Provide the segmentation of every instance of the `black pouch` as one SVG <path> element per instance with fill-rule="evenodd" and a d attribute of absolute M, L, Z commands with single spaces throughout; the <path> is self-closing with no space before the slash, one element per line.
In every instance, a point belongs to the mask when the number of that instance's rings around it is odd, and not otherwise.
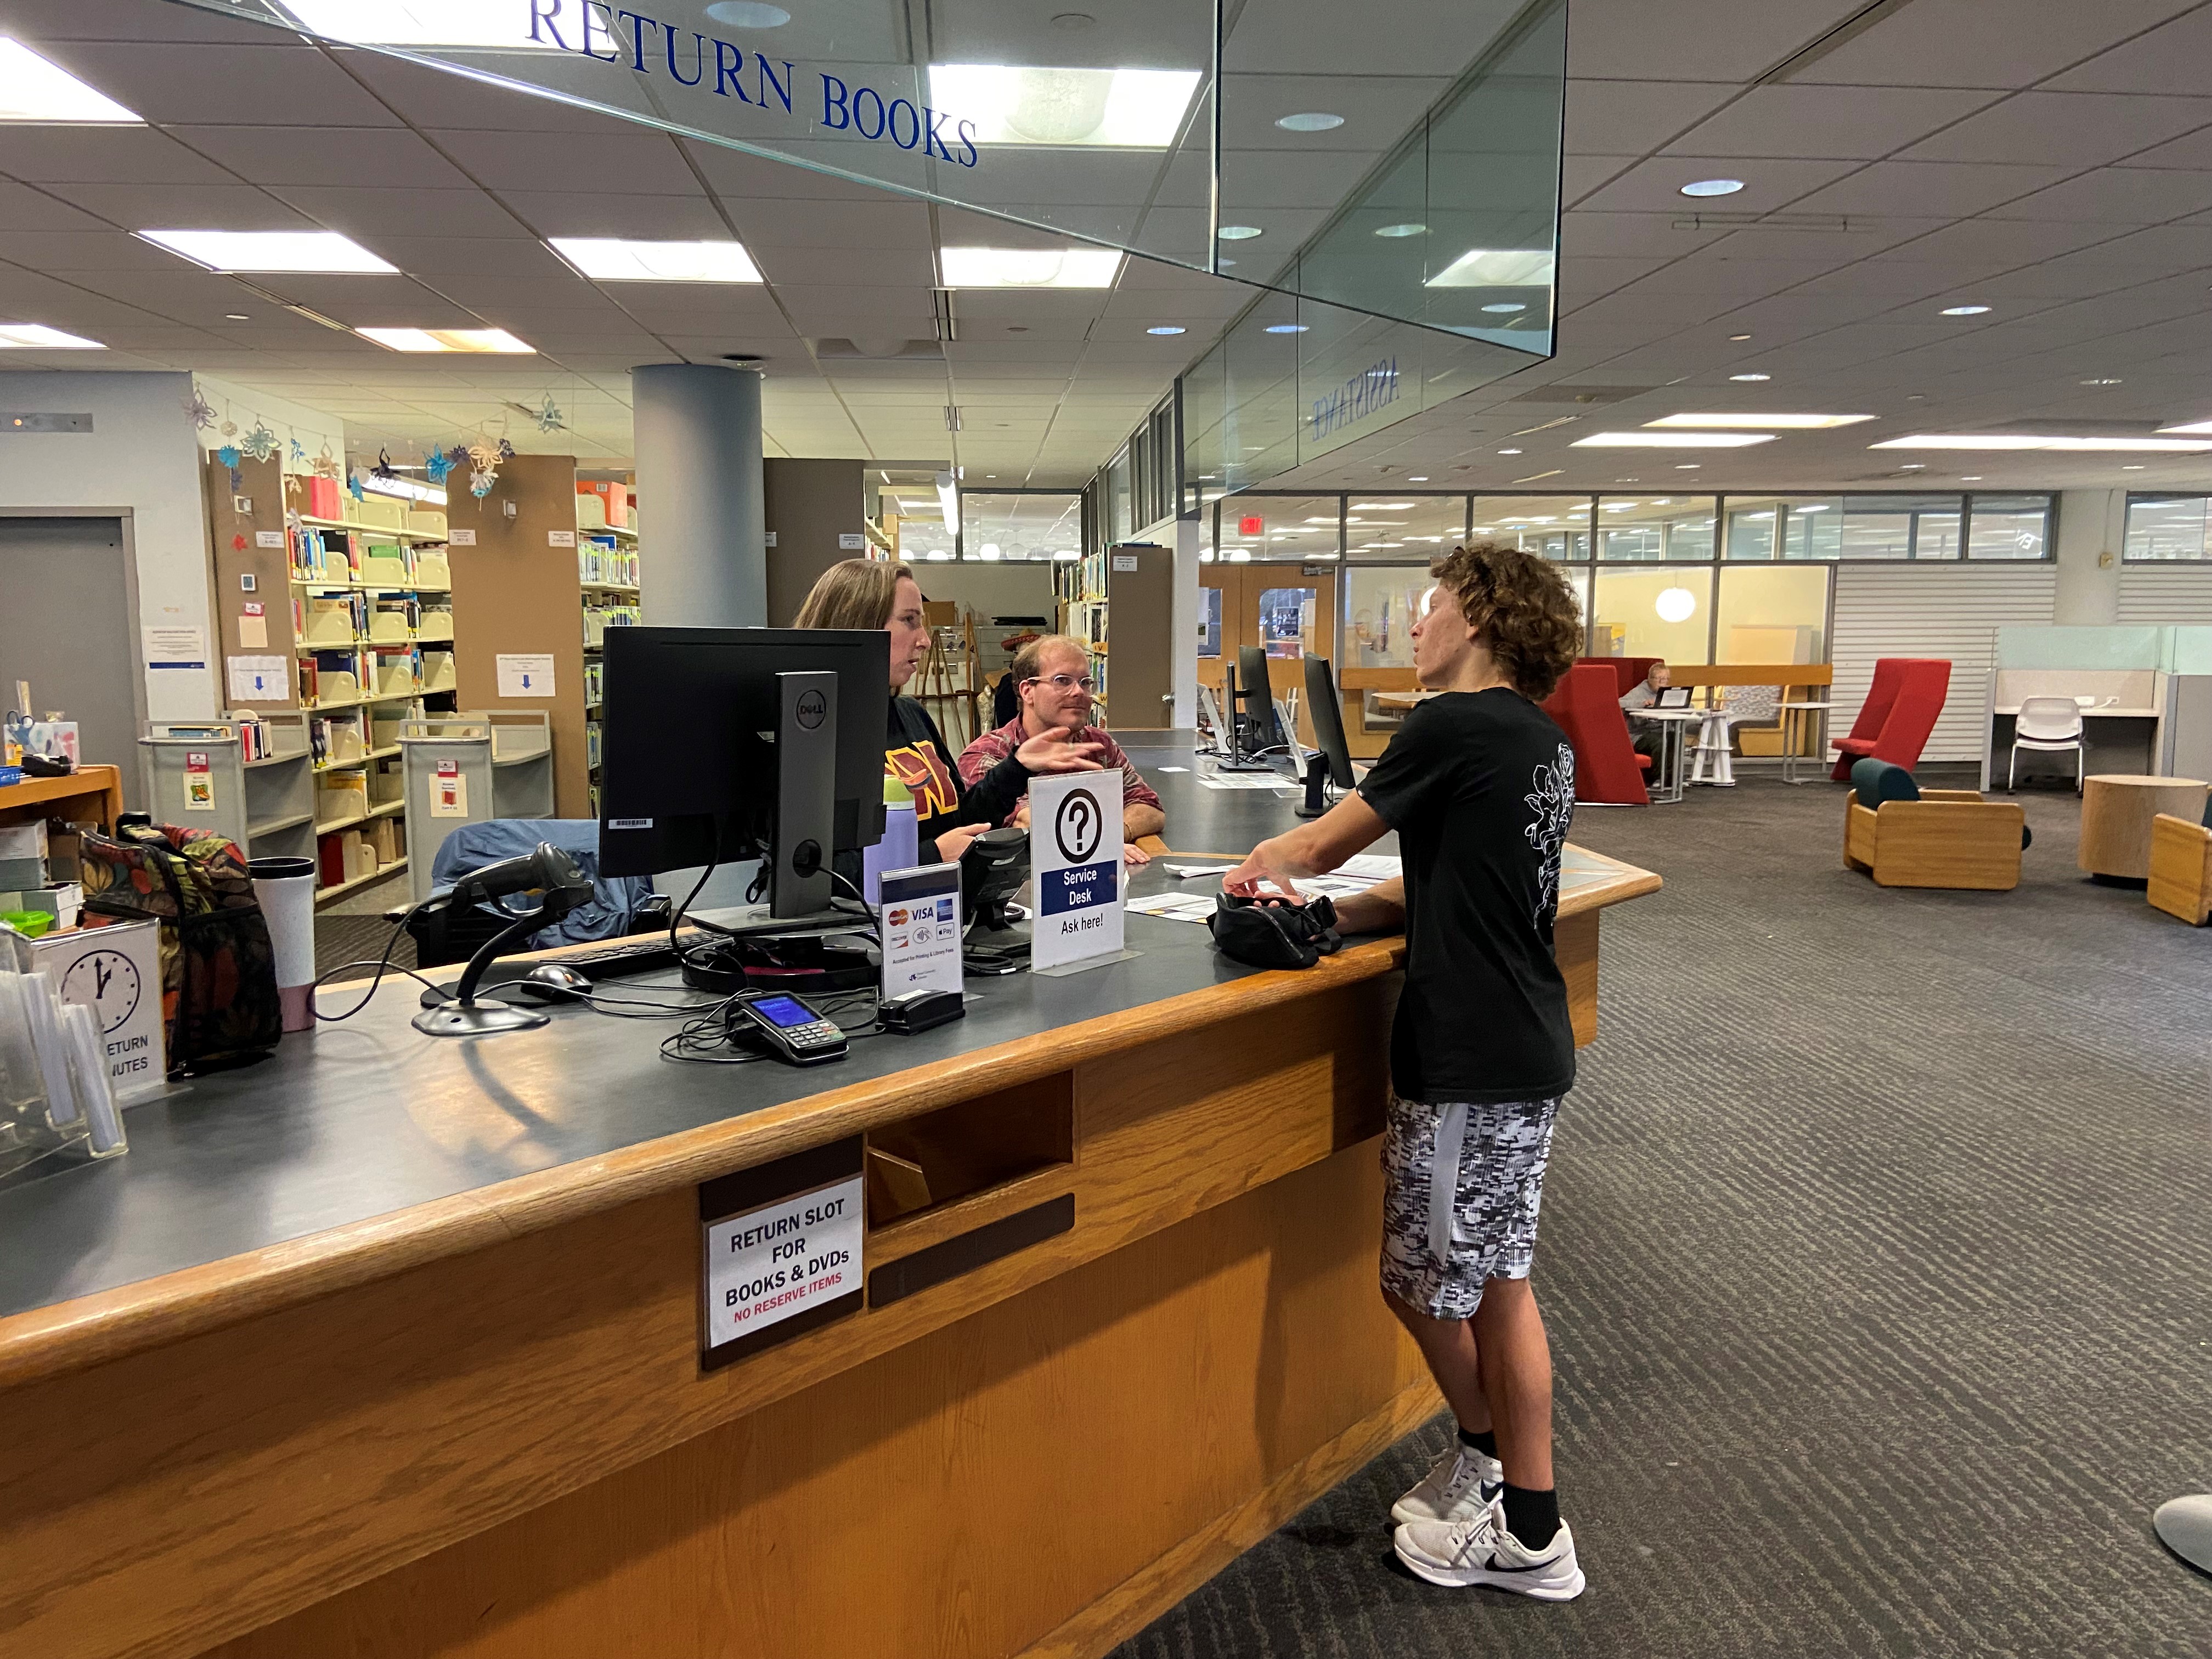
<path fill-rule="evenodd" d="M 1217 948 L 1231 959 L 1250 966 L 1270 969 L 1303 969 L 1313 967 L 1322 955 L 1333 954 L 1342 947 L 1333 903 L 1325 894 L 1301 906 L 1279 897 L 1249 898 L 1224 893 L 1218 897 L 1216 910 L 1207 922 Z"/>

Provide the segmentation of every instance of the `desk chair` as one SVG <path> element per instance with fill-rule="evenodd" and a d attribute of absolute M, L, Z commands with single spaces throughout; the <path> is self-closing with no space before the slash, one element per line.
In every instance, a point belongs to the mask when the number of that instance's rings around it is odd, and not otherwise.
<path fill-rule="evenodd" d="M 1891 887 L 2008 890 L 2018 886 L 2022 854 L 2031 840 L 2019 805 L 1986 802 L 1976 791 L 1921 791 L 1905 769 L 1879 760 L 1861 758 L 1851 769 L 1852 788 L 1846 799 L 1844 866 L 1869 873 L 1878 884 Z"/>
<path fill-rule="evenodd" d="M 2025 697 L 2015 718 L 2015 731 L 2008 771 L 2008 793 L 2015 788 L 2018 755 L 2023 748 L 2033 752 L 2062 753 L 2071 751 L 2076 758 L 2076 794 L 2081 792 L 2084 770 L 2084 719 L 2080 700 L 2069 696 L 2043 696 Z"/>
<path fill-rule="evenodd" d="M 2172 814 L 2158 814 L 2153 821 L 2147 900 L 2151 906 L 2197 927 L 2212 919 L 2212 829 Z"/>

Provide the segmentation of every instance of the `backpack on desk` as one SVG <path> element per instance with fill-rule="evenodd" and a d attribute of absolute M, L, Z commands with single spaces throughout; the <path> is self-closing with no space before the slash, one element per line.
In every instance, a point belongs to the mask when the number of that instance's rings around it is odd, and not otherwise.
<path fill-rule="evenodd" d="M 113 836 L 85 835 L 80 856 L 87 913 L 118 921 L 155 920 L 158 929 L 169 1076 L 256 1059 L 276 1047 L 282 1035 L 282 1013 L 270 935 L 240 850 L 231 839 L 207 830 L 125 822 Z"/>

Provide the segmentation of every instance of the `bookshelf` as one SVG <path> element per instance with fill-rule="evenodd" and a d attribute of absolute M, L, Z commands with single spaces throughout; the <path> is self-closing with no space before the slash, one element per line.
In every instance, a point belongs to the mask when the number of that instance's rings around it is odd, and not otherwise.
<path fill-rule="evenodd" d="M 1091 654 L 1097 690 L 1095 700 L 1103 715 L 1109 708 L 1109 554 L 1103 551 L 1085 555 L 1080 560 L 1055 562 L 1052 568 L 1057 616 L 1055 631 L 1082 641 Z"/>
<path fill-rule="evenodd" d="M 1154 544 L 1118 544 L 1075 561 L 1056 561 L 1053 570 L 1059 631 L 1083 642 L 1091 654 L 1103 723 L 1129 729 L 1154 729 L 1168 726 L 1172 720 L 1173 550 Z M 1119 705 L 1109 702 L 1113 621 L 1117 619 L 1122 644 L 1117 672 Z"/>

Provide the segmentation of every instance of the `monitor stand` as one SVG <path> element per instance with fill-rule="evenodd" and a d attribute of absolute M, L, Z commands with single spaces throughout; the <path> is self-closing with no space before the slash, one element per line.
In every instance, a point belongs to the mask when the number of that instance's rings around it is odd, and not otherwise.
<path fill-rule="evenodd" d="M 963 942 L 963 969 L 970 975 L 984 976 L 1008 975 L 1025 969 L 1030 965 L 1031 939 L 1028 928 L 1018 927 L 1000 928 L 988 927 L 979 924 L 969 928 Z"/>

